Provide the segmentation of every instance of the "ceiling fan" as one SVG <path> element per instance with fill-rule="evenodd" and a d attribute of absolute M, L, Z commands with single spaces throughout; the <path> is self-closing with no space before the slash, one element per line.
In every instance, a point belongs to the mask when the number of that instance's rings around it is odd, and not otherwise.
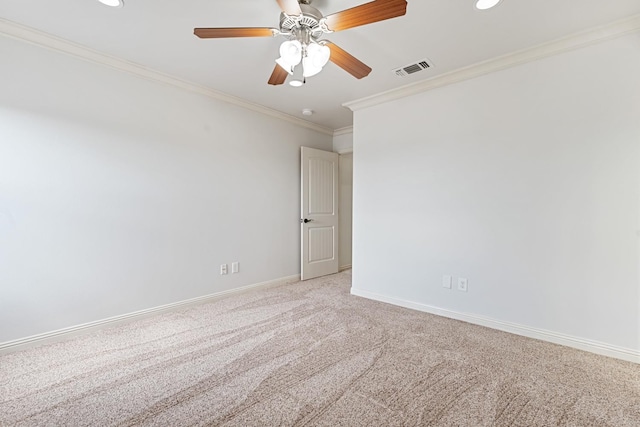
<path fill-rule="evenodd" d="M 312 0 L 276 0 L 281 9 L 279 28 L 255 27 L 195 28 L 193 33 L 200 38 L 268 37 L 283 36 L 289 39 L 280 46 L 280 55 L 268 83 L 272 85 L 280 85 L 284 83 L 288 75 L 293 75 L 296 66 L 302 62 L 303 80 L 297 82 L 299 86 L 308 78 L 320 72 L 329 60 L 360 80 L 370 74 L 371 68 L 330 41 L 321 39 L 322 35 L 406 15 L 407 0 L 376 0 L 339 12 L 326 16 L 310 5 Z"/>

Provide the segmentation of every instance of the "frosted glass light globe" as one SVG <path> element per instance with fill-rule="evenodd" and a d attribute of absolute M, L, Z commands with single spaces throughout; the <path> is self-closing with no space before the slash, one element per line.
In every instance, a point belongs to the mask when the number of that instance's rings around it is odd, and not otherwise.
<path fill-rule="evenodd" d="M 299 64 L 302 58 L 302 47 L 300 42 L 296 40 L 282 42 L 280 49 L 280 55 L 282 60 L 287 63 L 293 67 Z"/>
<path fill-rule="evenodd" d="M 120 8 L 124 6 L 124 4 L 123 0 L 99 0 L 101 3 L 107 6 Z"/>
<path fill-rule="evenodd" d="M 486 10 L 495 7 L 499 2 L 500 4 L 501 0 L 477 0 L 475 6 L 477 9 L 482 10 Z"/>

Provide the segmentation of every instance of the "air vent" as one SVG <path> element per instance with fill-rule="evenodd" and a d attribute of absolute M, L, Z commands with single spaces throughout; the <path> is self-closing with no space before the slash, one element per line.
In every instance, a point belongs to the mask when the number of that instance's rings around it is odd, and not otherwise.
<path fill-rule="evenodd" d="M 406 77 L 413 74 L 426 70 L 432 67 L 432 65 L 430 61 L 426 59 L 421 60 L 393 70 L 393 73 L 397 76 L 402 77 Z"/>

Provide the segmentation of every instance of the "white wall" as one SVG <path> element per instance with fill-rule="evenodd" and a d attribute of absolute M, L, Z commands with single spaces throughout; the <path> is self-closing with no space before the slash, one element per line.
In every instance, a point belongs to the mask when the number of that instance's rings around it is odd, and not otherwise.
<path fill-rule="evenodd" d="M 300 145 L 331 150 L 333 138 L 271 117 L 6 38 L 0 37 L 2 60 L 0 74 L 0 343 L 10 340 L 273 279 L 299 274 Z M 240 261 L 240 274 L 219 276 L 219 264 Z"/>
<path fill-rule="evenodd" d="M 478 316 L 633 351 L 640 351 L 640 262 L 640 51 L 636 34 L 519 66 L 485 76 L 354 112 L 354 260 L 353 291 Z M 444 289 L 440 284 L 444 274 L 469 278 L 469 293 Z"/>

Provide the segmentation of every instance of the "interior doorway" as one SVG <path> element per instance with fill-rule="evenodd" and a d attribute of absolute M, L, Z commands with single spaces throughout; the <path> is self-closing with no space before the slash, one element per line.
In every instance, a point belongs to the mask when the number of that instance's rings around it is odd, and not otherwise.
<path fill-rule="evenodd" d="M 306 147 L 301 147 L 301 154 L 301 279 L 305 280 L 339 272 L 339 157 L 337 153 Z"/>
<path fill-rule="evenodd" d="M 339 159 L 339 260 L 339 267 L 340 271 L 348 269 L 352 267 L 352 217 L 353 195 L 353 152 L 349 152 L 340 154 Z"/>

